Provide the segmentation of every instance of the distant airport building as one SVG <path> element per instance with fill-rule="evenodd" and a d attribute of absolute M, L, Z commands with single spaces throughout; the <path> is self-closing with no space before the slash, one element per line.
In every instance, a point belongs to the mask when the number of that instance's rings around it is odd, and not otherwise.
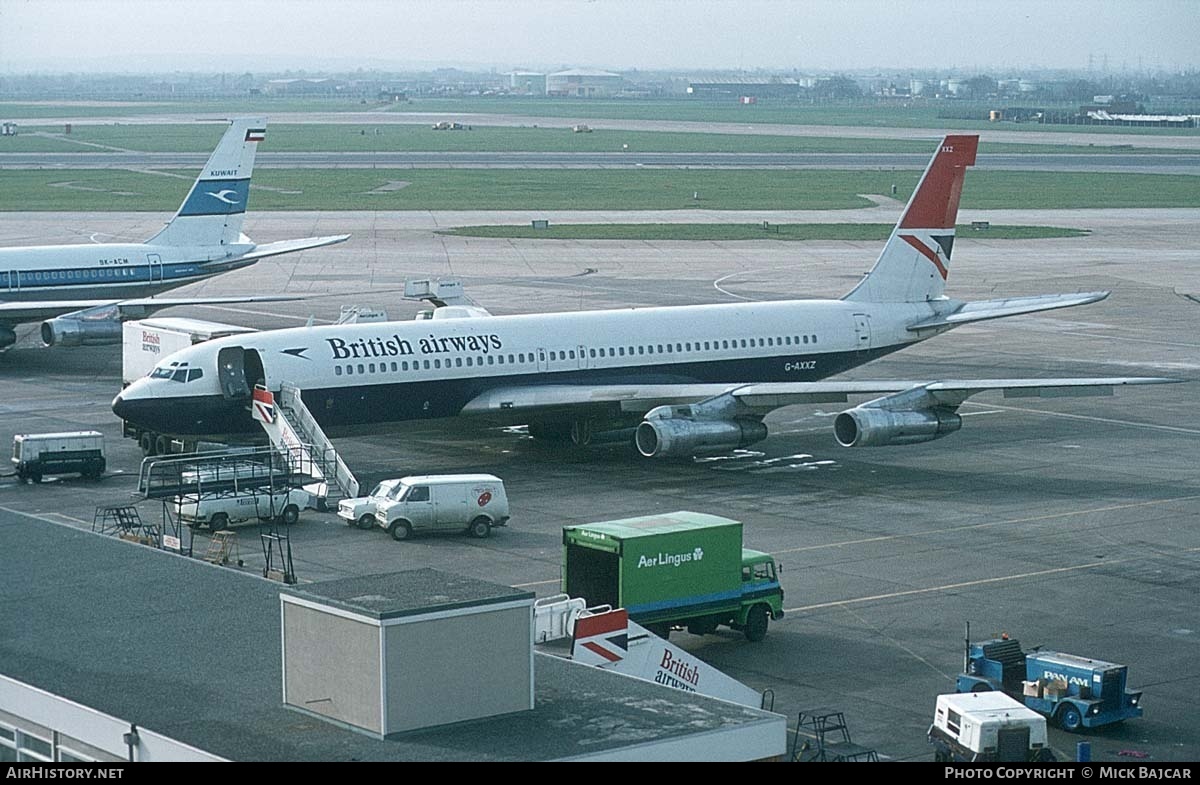
<path fill-rule="evenodd" d="M 345 83 L 331 78 L 289 78 L 269 80 L 264 87 L 264 92 L 277 95 L 329 95 L 337 93 L 345 89 Z"/>
<path fill-rule="evenodd" d="M 524 71 L 514 71 L 508 74 L 508 86 L 511 92 L 533 95 L 545 95 L 547 91 L 547 76 L 543 73 Z"/>
<path fill-rule="evenodd" d="M 554 96 L 587 97 L 610 97 L 622 91 L 624 79 L 620 74 L 603 71 L 581 70 L 568 70 L 546 75 L 546 94 Z"/>
<path fill-rule="evenodd" d="M 799 96 L 801 87 L 800 82 L 792 78 L 756 78 L 722 79 L 701 79 L 690 81 L 686 92 L 689 96 L 711 99 L 736 99 L 744 97 L 757 98 L 794 99 Z"/>

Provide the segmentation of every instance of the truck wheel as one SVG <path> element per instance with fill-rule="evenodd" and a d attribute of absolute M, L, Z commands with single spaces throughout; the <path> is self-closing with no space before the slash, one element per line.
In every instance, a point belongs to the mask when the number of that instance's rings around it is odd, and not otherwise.
<path fill-rule="evenodd" d="M 290 504 L 285 507 L 280 516 L 281 520 L 285 525 L 290 526 L 296 523 L 299 517 L 299 510 L 297 506 L 293 504 Z"/>
<path fill-rule="evenodd" d="M 491 525 L 489 519 L 483 516 L 479 516 L 472 521 L 469 527 L 469 531 L 471 535 L 477 538 L 487 538 L 490 533 Z"/>
<path fill-rule="evenodd" d="M 765 637 L 768 629 L 769 619 L 766 607 L 762 605 L 757 605 L 752 607 L 748 614 L 744 632 L 745 637 L 752 642 L 757 642 L 762 641 Z"/>
<path fill-rule="evenodd" d="M 1082 717 L 1078 709 L 1074 706 L 1068 704 L 1061 709 L 1058 715 L 1058 722 L 1063 729 L 1069 732 L 1076 732 L 1082 727 Z"/>
<path fill-rule="evenodd" d="M 671 625 L 669 623 L 645 624 L 646 629 L 655 635 L 665 640 L 669 639 L 671 629 Z"/>
<path fill-rule="evenodd" d="M 28 475 L 31 482 L 35 484 L 40 484 L 42 481 L 42 473 L 37 470 L 33 470 L 35 471 L 30 471 Z"/>
<path fill-rule="evenodd" d="M 949 752 L 939 747 L 935 751 L 935 762 L 944 763 L 951 762 L 952 759 Z"/>
<path fill-rule="evenodd" d="M 166 455 L 170 453 L 171 444 L 169 439 L 164 435 L 158 435 L 155 439 L 155 454 L 160 455 Z"/>
<path fill-rule="evenodd" d="M 103 459 L 96 461 L 88 461 L 86 464 L 82 473 L 84 477 L 90 480 L 97 480 L 102 476 L 105 466 Z"/>
<path fill-rule="evenodd" d="M 154 455 L 155 441 L 153 435 L 149 432 L 143 432 L 139 437 L 139 444 L 144 456 L 149 457 Z"/>
<path fill-rule="evenodd" d="M 399 541 L 408 540 L 411 536 L 411 526 L 407 521 L 397 520 L 391 524 L 388 530 L 394 540 Z"/>
<path fill-rule="evenodd" d="M 373 514 L 362 514 L 357 521 L 357 527 L 362 530 L 367 530 L 371 528 L 375 525 L 376 519 Z"/>
<path fill-rule="evenodd" d="M 224 513 L 216 513 L 210 518 L 209 523 L 210 531 L 216 532 L 224 529 L 228 527 L 229 521 L 228 515 Z"/>

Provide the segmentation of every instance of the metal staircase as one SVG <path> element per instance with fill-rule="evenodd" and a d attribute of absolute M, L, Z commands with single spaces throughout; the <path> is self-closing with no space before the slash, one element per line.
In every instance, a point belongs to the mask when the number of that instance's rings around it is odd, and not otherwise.
<path fill-rule="evenodd" d="M 848 762 L 879 762 L 876 750 L 852 743 L 843 712 L 832 709 L 816 709 L 800 713 L 792 745 L 792 761 Z M 801 743 L 802 734 L 808 738 Z"/>
<path fill-rule="evenodd" d="M 360 484 L 338 454 L 303 401 L 298 387 L 284 382 L 275 398 L 277 416 L 274 423 L 261 422 L 273 444 L 287 455 L 294 471 L 323 478 L 326 487 L 325 500 L 335 506 L 338 499 L 358 497 Z"/>

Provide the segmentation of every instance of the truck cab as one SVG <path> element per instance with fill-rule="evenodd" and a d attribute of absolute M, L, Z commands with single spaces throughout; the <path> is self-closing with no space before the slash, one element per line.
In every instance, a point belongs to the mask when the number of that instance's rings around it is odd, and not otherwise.
<path fill-rule="evenodd" d="M 957 690 L 962 693 L 990 690 L 1001 691 L 1051 719 L 1068 731 L 1102 726 L 1142 716 L 1141 691 L 1127 690 L 1127 666 L 1054 651 L 1022 651 L 1018 640 L 1002 637 L 968 645 L 964 673 L 957 678 Z"/>
<path fill-rule="evenodd" d="M 741 574 L 741 603 L 744 610 L 743 624 L 746 637 L 752 641 L 758 641 L 765 637 L 769 619 L 778 620 L 783 617 L 783 591 L 778 579 L 776 562 L 771 554 L 743 548 Z"/>

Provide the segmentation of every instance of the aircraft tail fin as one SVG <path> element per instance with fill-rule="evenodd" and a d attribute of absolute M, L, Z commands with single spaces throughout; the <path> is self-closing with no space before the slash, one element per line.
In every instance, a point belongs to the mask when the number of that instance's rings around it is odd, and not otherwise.
<path fill-rule="evenodd" d="M 955 225 L 966 168 L 975 164 L 979 135 L 946 135 L 932 158 L 873 268 L 855 288 L 842 299 L 852 301 L 883 302 L 923 302 L 941 297 L 944 291 L 955 233 Z"/>
<path fill-rule="evenodd" d="M 162 230 L 148 240 L 148 244 L 186 247 L 229 245 L 247 242 L 241 233 L 257 144 L 265 138 L 266 118 L 239 118 L 233 120 L 175 215 Z"/>

